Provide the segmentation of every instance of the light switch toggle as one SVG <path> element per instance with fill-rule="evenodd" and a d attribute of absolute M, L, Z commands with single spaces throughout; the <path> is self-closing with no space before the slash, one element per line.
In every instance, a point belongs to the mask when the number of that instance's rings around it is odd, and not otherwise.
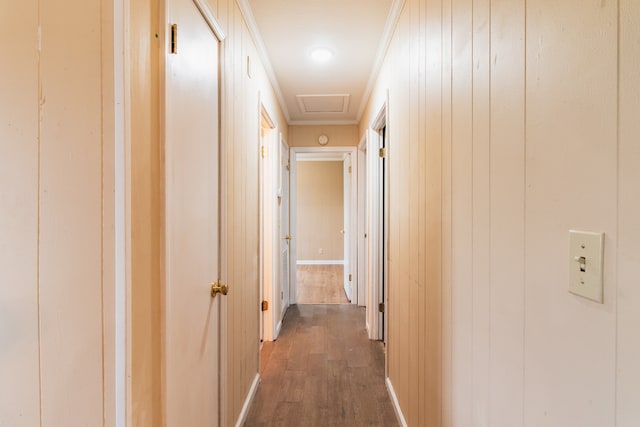
<path fill-rule="evenodd" d="M 569 292 L 589 299 L 601 303 L 603 302 L 603 266 L 604 244 L 604 233 L 584 231 L 570 230 L 569 235 Z"/>

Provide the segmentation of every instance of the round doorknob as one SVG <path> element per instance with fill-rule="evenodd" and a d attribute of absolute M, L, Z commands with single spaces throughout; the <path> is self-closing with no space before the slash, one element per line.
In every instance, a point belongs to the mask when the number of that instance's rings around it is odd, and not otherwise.
<path fill-rule="evenodd" d="M 218 281 L 212 284 L 211 287 L 211 297 L 215 298 L 215 296 L 219 293 L 223 295 L 227 295 L 228 293 L 228 285 L 224 284 L 223 285 L 219 279 Z"/>

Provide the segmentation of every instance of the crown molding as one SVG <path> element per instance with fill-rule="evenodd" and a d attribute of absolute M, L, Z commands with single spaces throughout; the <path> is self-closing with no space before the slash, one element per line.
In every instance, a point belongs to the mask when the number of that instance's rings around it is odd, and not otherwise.
<path fill-rule="evenodd" d="M 388 15 L 373 66 L 369 79 L 361 100 L 357 115 L 357 122 L 360 122 L 366 106 L 374 86 L 387 53 L 391 41 L 399 20 L 403 8 L 406 0 L 393 0 L 393 2 Z"/>
<path fill-rule="evenodd" d="M 279 84 L 272 66 L 263 40 L 254 17 L 251 7 L 249 4 L 248 0 L 235 0 L 243 16 L 252 39 L 255 44 L 264 68 L 270 82 L 277 98 L 286 120 L 290 124 L 291 120 L 290 115 Z"/>
<path fill-rule="evenodd" d="M 358 125 L 360 121 L 356 120 L 292 120 L 287 123 L 290 125 L 297 126 L 320 125 Z"/>

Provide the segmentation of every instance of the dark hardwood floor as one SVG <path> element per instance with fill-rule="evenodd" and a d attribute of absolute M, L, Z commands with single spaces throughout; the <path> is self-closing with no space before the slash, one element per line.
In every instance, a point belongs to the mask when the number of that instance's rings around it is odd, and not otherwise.
<path fill-rule="evenodd" d="M 278 341 L 264 343 L 261 358 L 261 381 L 244 426 L 398 426 L 397 420 L 384 381 L 384 352 L 382 344 L 367 338 L 364 321 L 365 309 L 350 305 L 294 305 L 288 310 Z"/>

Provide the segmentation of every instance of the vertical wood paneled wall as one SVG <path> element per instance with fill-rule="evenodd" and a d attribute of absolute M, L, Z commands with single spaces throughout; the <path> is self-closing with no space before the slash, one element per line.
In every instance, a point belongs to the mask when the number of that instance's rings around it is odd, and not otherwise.
<path fill-rule="evenodd" d="M 498 426 L 631 426 L 640 420 L 640 398 L 634 385 L 640 383 L 640 346 L 635 325 L 640 324 L 640 293 L 634 273 L 640 266 L 640 249 L 635 243 L 640 236 L 640 119 L 640 76 L 640 6 L 634 0 L 549 2 L 540 0 L 407 0 L 360 129 L 362 135 L 388 95 L 390 191 L 390 253 L 388 374 L 409 425 Z M 572 228 L 605 232 L 605 301 L 602 306 L 568 293 L 568 230 Z"/>
<path fill-rule="evenodd" d="M 113 425 L 113 398 L 113 221 L 113 52 L 112 1 L 66 0 L 54 3 L 35 0 L 1 3 L 0 12 L 4 23 L 0 29 L 5 56 L 0 65 L 0 376 L 0 426 L 69 425 Z"/>
<path fill-rule="evenodd" d="M 223 222 L 222 227 L 223 249 L 222 270 L 230 289 L 226 302 L 227 335 L 226 339 L 227 353 L 223 360 L 223 370 L 227 376 L 226 388 L 227 425 L 235 425 L 253 381 L 259 370 L 260 311 L 259 266 L 259 190 L 260 104 L 266 108 L 276 127 L 276 132 L 288 135 L 288 125 L 279 105 L 241 12 L 235 0 L 209 1 L 227 35 L 223 45 L 222 76 L 223 81 L 222 98 L 222 178 L 226 193 L 223 197 Z M 248 61 L 251 65 L 251 78 L 247 73 Z"/>

